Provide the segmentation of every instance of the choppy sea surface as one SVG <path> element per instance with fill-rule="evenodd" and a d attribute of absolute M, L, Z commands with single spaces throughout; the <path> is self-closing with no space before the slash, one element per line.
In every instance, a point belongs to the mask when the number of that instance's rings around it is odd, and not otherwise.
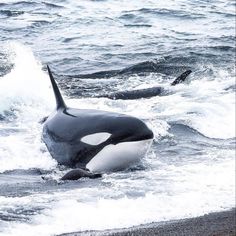
<path fill-rule="evenodd" d="M 23 1 L 15 0 L 1 0 L 0 5 L 0 208 L 0 235 L 54 235 L 74 231 L 99 230 L 128 227 L 146 223 L 174 220 L 197 216 L 212 212 L 230 209 L 235 205 L 235 27 L 235 1 L 231 0 L 222 1 L 190 0 L 143 1 L 87 0 L 76 1 L 68 0 Z M 123 113 L 135 116 L 145 121 L 155 134 L 155 139 L 148 154 L 136 168 L 104 175 L 99 179 L 93 180 L 85 179 L 65 182 L 58 180 L 69 170 L 58 165 L 52 158 L 41 140 L 42 125 L 38 121 L 51 113 L 56 105 L 45 68 L 47 63 L 51 66 L 68 105 L 79 108 L 92 108 Z M 110 92 L 152 87 L 163 86 L 169 91 L 168 95 L 136 100 L 110 100 L 106 98 L 93 98 L 93 96 Z M 186 69 L 193 71 L 186 82 L 173 87 L 169 83 Z"/>

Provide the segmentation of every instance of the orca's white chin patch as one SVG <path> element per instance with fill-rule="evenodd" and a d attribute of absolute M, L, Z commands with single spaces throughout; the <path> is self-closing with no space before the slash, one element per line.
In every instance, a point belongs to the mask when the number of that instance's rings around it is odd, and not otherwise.
<path fill-rule="evenodd" d="M 140 161 L 145 155 L 149 149 L 149 148 L 152 143 L 153 139 L 150 139 L 146 140 L 137 141 L 129 142 L 124 142 L 114 145 L 110 144 L 105 147 L 95 156 L 94 156 L 91 160 L 86 166 L 90 171 L 95 172 L 106 172 L 125 169 L 131 166 Z"/>

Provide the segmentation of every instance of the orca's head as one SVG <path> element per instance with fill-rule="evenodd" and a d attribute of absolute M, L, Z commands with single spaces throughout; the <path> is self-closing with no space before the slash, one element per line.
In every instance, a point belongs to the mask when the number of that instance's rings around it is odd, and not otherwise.
<path fill-rule="evenodd" d="M 112 132 L 102 133 L 95 133 L 91 135 L 87 141 L 93 142 L 91 138 L 100 138 L 102 147 L 100 151 L 86 164 L 86 168 L 94 172 L 107 172 L 121 170 L 125 169 L 135 164 L 144 158 L 150 147 L 152 143 L 153 139 L 153 132 L 148 128 L 144 122 L 134 117 L 124 116 L 117 119 L 114 125 L 115 129 L 112 130 Z M 81 141 L 86 141 L 84 137 Z"/>
<path fill-rule="evenodd" d="M 106 172 L 125 169 L 135 164 L 143 158 L 144 158 L 152 143 L 153 139 L 153 133 L 143 121 L 134 117 L 120 114 L 93 110 L 85 111 L 88 116 L 86 118 L 89 124 L 86 128 L 87 133 L 84 133 L 84 135 L 80 136 L 80 146 L 82 147 L 83 153 L 78 161 L 84 163 L 87 169 L 94 172 Z M 88 114 L 92 112 L 98 113 L 92 115 L 92 120 Z M 82 158 L 81 158 L 86 151 L 86 155 Z M 83 132 L 76 132 L 81 134 Z M 82 130 L 85 130 L 84 126 Z"/>

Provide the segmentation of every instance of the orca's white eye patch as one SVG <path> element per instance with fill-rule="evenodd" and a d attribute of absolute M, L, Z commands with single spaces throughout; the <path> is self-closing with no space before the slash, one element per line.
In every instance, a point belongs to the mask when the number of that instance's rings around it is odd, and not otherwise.
<path fill-rule="evenodd" d="M 100 132 L 98 133 L 90 134 L 85 136 L 82 138 L 81 139 L 82 142 L 90 145 L 98 145 L 106 141 L 111 135 L 110 133 L 104 132 Z"/>

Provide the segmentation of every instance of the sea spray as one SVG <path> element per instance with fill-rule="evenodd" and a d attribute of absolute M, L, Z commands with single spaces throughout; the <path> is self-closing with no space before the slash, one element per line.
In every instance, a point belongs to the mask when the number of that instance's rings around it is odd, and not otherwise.
<path fill-rule="evenodd" d="M 31 49 L 19 43 L 14 42 L 7 45 L 9 57 L 13 66 L 10 72 L 1 78 L 0 79 L 0 113 L 6 112 L 8 110 L 24 110 L 24 106 L 37 107 L 41 106 L 40 110 L 48 109 L 53 107 L 53 97 L 50 90 L 50 85 L 47 73 L 42 70 L 42 64 L 35 58 Z M 34 115 L 33 111 L 32 113 L 27 115 L 30 116 Z"/>
<path fill-rule="evenodd" d="M 55 166 L 55 163 L 47 152 L 41 141 L 41 128 L 39 121 L 44 117 L 48 115 L 51 109 L 53 109 L 53 97 L 51 93 L 48 76 L 42 69 L 42 65 L 36 60 L 30 48 L 18 43 L 11 43 L 7 45 L 9 57 L 12 61 L 13 67 L 11 71 L 0 79 L 0 112 L 2 119 L 0 123 L 0 150 L 0 172 L 3 172 L 7 170 L 19 169 L 38 168 L 49 169 Z"/>

